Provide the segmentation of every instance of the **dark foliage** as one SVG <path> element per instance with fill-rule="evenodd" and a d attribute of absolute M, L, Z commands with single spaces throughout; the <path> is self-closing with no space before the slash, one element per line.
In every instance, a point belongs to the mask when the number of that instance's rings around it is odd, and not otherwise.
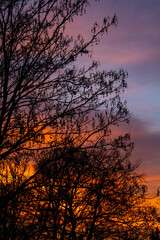
<path fill-rule="evenodd" d="M 89 67 L 79 68 L 76 63 L 78 56 L 83 55 L 91 56 L 90 46 L 99 43 L 100 36 L 108 32 L 109 26 L 117 24 L 117 18 L 104 18 L 102 26 L 95 23 L 92 28 L 89 41 L 85 41 L 81 34 L 75 39 L 67 34 L 68 24 L 72 22 L 75 16 L 84 14 L 90 1 L 84 0 L 0 0 L 0 164 L 1 168 L 0 175 L 0 235 L 2 240 L 17 239 L 80 239 L 147 239 L 152 230 L 156 216 L 155 210 L 148 206 L 144 206 L 146 188 L 141 182 L 141 177 L 135 173 L 135 168 L 128 159 L 133 147 L 129 134 L 117 137 L 112 136 L 111 128 L 121 122 L 128 122 L 130 116 L 125 103 L 121 101 L 120 95 L 127 86 L 126 81 L 127 74 L 122 68 L 118 71 L 99 71 L 97 62 L 93 61 Z"/>
<path fill-rule="evenodd" d="M 20 192 L 18 189 L 22 189 L 22 185 L 25 177 L 23 173 L 25 166 L 21 167 L 21 174 L 16 171 L 20 168 L 16 163 L 8 168 L 8 176 L 4 175 L 8 180 L 1 185 L 1 198 L 5 197 L 16 190 L 17 194 L 12 195 L 12 199 L 9 199 L 1 208 L 2 212 L 1 219 L 1 233 L 2 239 L 95 239 L 149 239 L 150 234 L 154 238 L 156 233 L 154 229 L 157 217 L 155 209 L 146 203 L 146 187 L 143 183 L 141 176 L 135 173 L 135 168 L 127 158 L 115 155 L 111 152 L 104 152 L 97 150 L 78 150 L 71 145 L 66 149 L 59 148 L 55 150 L 43 151 L 36 160 L 35 169 L 42 169 Z"/>

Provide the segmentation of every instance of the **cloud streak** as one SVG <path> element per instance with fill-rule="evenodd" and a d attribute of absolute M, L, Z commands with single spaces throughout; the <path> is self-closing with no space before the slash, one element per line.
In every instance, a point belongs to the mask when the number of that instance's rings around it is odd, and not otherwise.
<path fill-rule="evenodd" d="M 106 70 L 123 68 L 127 70 L 129 74 L 128 83 L 128 89 L 124 95 L 124 98 L 127 99 L 129 109 L 133 113 L 133 117 L 129 126 L 127 127 L 122 126 L 119 131 L 124 133 L 126 131 L 131 133 L 132 138 L 135 143 L 135 148 L 132 158 L 143 161 L 139 170 L 146 173 L 149 183 L 153 190 L 160 185 L 160 101 L 160 72 L 159 68 L 160 64 L 160 30 L 159 26 L 160 18 L 160 0 L 143 0 L 139 1 L 119 0 L 102 0 L 99 2 L 91 1 L 91 6 L 87 9 L 87 13 L 83 18 L 77 17 L 70 29 L 70 33 L 75 36 L 80 33 L 84 33 L 84 37 L 88 39 L 90 35 L 90 29 L 95 21 L 101 23 L 103 18 L 107 16 L 112 16 L 116 13 L 118 20 L 118 27 L 111 27 L 108 34 L 102 37 L 101 44 L 93 47 L 94 52 L 93 57 L 101 63 L 101 68 Z M 86 59 L 80 62 L 82 65 L 89 63 Z"/>

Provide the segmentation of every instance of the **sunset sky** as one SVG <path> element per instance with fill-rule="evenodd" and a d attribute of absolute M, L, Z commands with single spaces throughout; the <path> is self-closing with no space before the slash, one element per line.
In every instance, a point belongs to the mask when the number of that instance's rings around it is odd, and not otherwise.
<path fill-rule="evenodd" d="M 71 32 L 75 34 L 82 33 L 87 38 L 90 34 L 90 29 L 95 21 L 101 24 L 104 17 L 108 16 L 112 17 L 115 13 L 118 18 L 118 23 L 117 27 L 111 27 L 107 35 L 103 36 L 99 45 L 94 48 L 93 59 L 98 60 L 101 64 L 101 68 L 106 70 L 123 68 L 127 70 L 129 75 L 128 80 L 128 88 L 124 95 L 124 96 L 128 103 L 128 107 L 132 114 L 130 125 L 125 127 L 124 131 L 129 131 L 135 144 L 135 149 L 133 153 L 133 159 L 141 162 L 140 171 L 145 173 L 148 184 L 150 190 L 156 190 L 157 187 L 160 187 L 160 0 L 105 0 L 97 1 L 91 0 L 90 8 L 88 6 L 86 15 L 82 17 L 77 17 L 75 22 L 72 25 Z"/>

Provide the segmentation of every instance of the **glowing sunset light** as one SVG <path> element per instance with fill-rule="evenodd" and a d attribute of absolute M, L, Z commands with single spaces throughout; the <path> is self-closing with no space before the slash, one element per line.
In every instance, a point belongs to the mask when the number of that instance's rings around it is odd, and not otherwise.
<path fill-rule="evenodd" d="M 160 86 L 160 30 L 159 26 L 160 18 L 160 0 L 143 0 L 139 1 L 119 0 L 55 0 L 2 0 L 0 6 L 0 239 L 5 240 L 34 240 L 124 240 L 128 239 L 145 240 L 160 239 Z"/>
<path fill-rule="evenodd" d="M 160 20 L 160 4 L 158 0 L 150 1 L 135 1 L 131 2 L 126 0 L 122 2 L 120 1 L 107 1 L 102 0 L 100 9 L 96 10 L 96 3 L 91 4 L 91 11 L 87 12 L 87 17 L 90 17 L 89 24 L 91 24 L 95 15 L 100 22 L 100 16 L 107 13 L 111 16 L 116 12 L 118 19 L 118 26 L 110 31 L 106 37 L 102 39 L 101 44 L 95 51 L 94 57 L 100 61 L 103 68 L 112 66 L 118 68 L 122 66 L 129 72 L 128 83 L 128 89 L 125 94 L 129 108 L 132 114 L 131 122 L 127 129 L 131 136 L 135 144 L 135 149 L 133 153 L 134 159 L 141 162 L 141 172 L 144 171 L 149 182 L 149 188 L 152 192 L 152 183 L 154 191 L 160 186 L 160 182 L 157 176 L 157 181 L 152 182 L 148 179 L 152 179 L 160 174 L 160 126 L 160 79 L 159 71 L 160 57 L 160 50 L 159 46 L 160 38 L 160 32 L 158 24 Z"/>

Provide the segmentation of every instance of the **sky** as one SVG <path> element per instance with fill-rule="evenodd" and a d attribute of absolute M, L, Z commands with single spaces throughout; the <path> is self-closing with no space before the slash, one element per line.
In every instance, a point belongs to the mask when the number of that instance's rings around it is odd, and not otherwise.
<path fill-rule="evenodd" d="M 127 100 L 127 104 L 132 116 L 129 126 L 126 126 L 121 130 L 130 132 L 133 140 L 135 144 L 135 148 L 132 154 L 132 158 L 136 161 L 142 162 L 138 170 L 146 174 L 146 179 L 148 184 L 149 190 L 154 191 L 160 186 L 160 24 L 160 0 L 105 0 L 97 1 L 91 0 L 90 5 L 87 9 L 87 13 L 82 17 L 78 17 L 72 25 L 72 33 L 81 33 L 87 38 L 90 34 L 90 29 L 95 21 L 101 24 L 104 17 L 110 16 L 111 18 L 115 13 L 118 18 L 118 23 L 117 27 L 111 27 L 107 35 L 103 36 L 99 45 L 94 47 L 93 59 L 97 60 L 101 63 L 101 68 L 107 70 L 113 69 L 118 70 L 121 68 L 127 70 L 129 76 L 127 80 L 128 84 L 128 87 L 123 97 Z"/>

